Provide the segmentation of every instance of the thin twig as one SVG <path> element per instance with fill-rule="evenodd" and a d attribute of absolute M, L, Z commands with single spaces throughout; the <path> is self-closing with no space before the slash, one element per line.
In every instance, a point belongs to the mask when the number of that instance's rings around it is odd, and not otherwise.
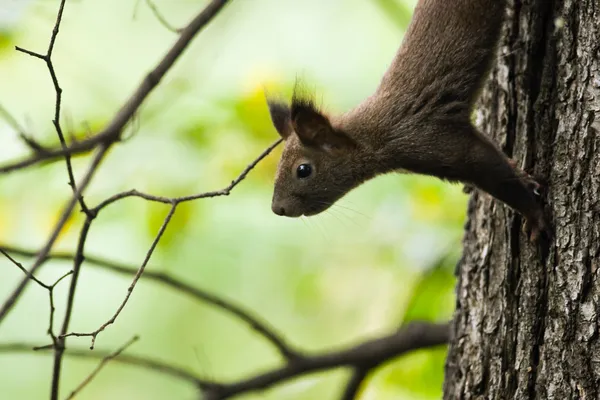
<path fill-rule="evenodd" d="M 74 302 L 75 292 L 81 267 L 84 257 L 84 248 L 91 224 L 96 214 L 95 212 L 87 215 L 79 236 L 78 244 L 75 256 L 73 259 L 73 272 L 68 292 L 66 309 L 58 339 L 53 334 L 54 353 L 53 368 L 51 386 L 51 399 L 58 399 L 59 395 L 60 379 L 62 368 L 62 363 L 64 351 L 66 347 L 66 339 L 63 335 L 67 332 L 71 318 Z"/>
<path fill-rule="evenodd" d="M 180 33 L 181 29 L 180 28 L 176 28 L 168 22 L 166 18 L 162 15 L 157 6 L 150 0 L 146 0 L 146 3 L 157 19 L 166 29 L 174 33 Z"/>
<path fill-rule="evenodd" d="M 136 285 L 143 273 L 147 264 L 149 261 L 157 245 L 164 233 L 168 225 L 176 210 L 177 205 L 173 204 L 168 214 L 164 220 L 151 246 L 147 253 L 143 262 L 137 271 L 131 284 L 128 288 L 126 296 L 112 317 L 93 332 L 86 333 L 74 332 L 61 334 L 60 337 L 65 338 L 71 336 L 83 337 L 87 336 L 92 338 L 90 349 L 94 349 L 95 342 L 97 335 L 109 326 L 114 323 L 127 303 Z"/>
<path fill-rule="evenodd" d="M 54 27 L 51 36 L 46 54 L 40 57 L 40 55 L 16 46 L 16 50 L 33 56 L 37 58 L 41 58 L 45 63 L 49 72 L 55 91 L 55 107 L 53 123 L 58 136 L 61 147 L 63 150 L 67 148 L 67 144 L 60 123 L 62 99 L 62 89 L 59 83 L 52 60 L 52 55 L 62 19 L 66 0 L 61 0 Z M 64 156 L 68 173 L 69 185 L 72 189 L 73 193 L 79 193 L 77 199 L 83 212 L 88 215 L 89 211 L 83 199 L 82 193 L 77 191 L 70 155 L 66 153 Z"/>
<path fill-rule="evenodd" d="M 417 323 L 413 322 L 393 334 L 366 341 L 357 345 L 341 350 L 302 356 L 302 361 L 294 363 L 288 363 L 248 378 L 226 383 L 205 380 L 195 376 L 180 368 L 145 358 L 131 355 L 123 355 L 115 357 L 113 361 L 137 366 L 164 373 L 186 381 L 203 390 L 204 399 L 217 400 L 226 399 L 282 384 L 291 380 L 307 374 L 344 367 L 361 368 L 368 365 L 381 364 L 408 352 L 420 349 L 446 344 L 449 338 L 449 324 Z M 31 351 L 33 345 L 21 343 L 0 344 L 0 353 Z M 105 358 L 108 353 L 93 352 L 68 349 L 64 354 L 71 356 L 89 358 Z"/>
<path fill-rule="evenodd" d="M 6 173 L 22 169 L 46 160 L 51 160 L 70 154 L 80 153 L 91 150 L 101 144 L 105 145 L 120 140 L 120 134 L 144 101 L 161 80 L 187 47 L 192 40 L 231 0 L 212 0 L 183 30 L 174 44 L 158 64 L 143 80 L 135 91 L 123 105 L 114 117 L 101 132 L 90 138 L 74 144 L 66 149 L 50 149 L 46 152 L 27 157 L 21 160 L 12 162 L 0 167 L 0 173 Z M 35 57 L 43 59 L 44 56 L 24 49 L 19 50 Z"/>
<path fill-rule="evenodd" d="M 155 198 L 160 200 L 160 202 L 171 204 L 171 209 L 149 250 L 144 261 L 136 273 L 133 282 L 129 288 L 125 298 L 113 316 L 107 321 L 94 331 L 85 333 L 79 332 L 66 333 L 66 330 L 61 331 L 59 338 L 63 339 L 70 336 L 84 337 L 88 336 L 92 338 L 90 349 L 93 349 L 97 335 L 114 322 L 125 306 L 144 270 L 153 252 L 176 209 L 177 205 L 183 202 L 204 198 L 229 195 L 236 186 L 245 179 L 249 172 L 275 148 L 282 141 L 279 139 L 265 150 L 252 162 L 226 187 L 218 191 L 207 192 L 195 195 L 170 199 L 148 195 L 135 191 L 124 192 L 111 197 L 90 210 L 90 214 L 86 223 L 92 219 L 103 209 L 118 200 L 139 194 L 139 196 L 148 199 Z M 70 299 L 65 320 L 67 326 L 73 299 L 71 295 L 74 291 L 78 275 L 78 267 L 75 266 L 69 298 Z M 278 342 L 278 349 L 282 350 L 283 355 L 290 360 L 298 356 L 281 345 L 283 344 Z M 57 346 L 56 353 L 56 362 L 55 366 L 60 370 L 60 366 L 63 346 Z M 83 250 L 81 246 L 81 253 L 79 249 L 76 258 L 83 258 Z"/>
<path fill-rule="evenodd" d="M 28 284 L 32 280 L 28 277 L 35 274 L 42 264 L 51 250 L 60 233 L 64 227 L 74 208 L 77 203 L 78 196 L 88 185 L 102 160 L 106 154 L 109 146 L 101 146 L 97 152 L 75 193 L 64 207 L 60 217 L 47 241 L 36 257 L 32 265 L 27 272 L 27 277 L 21 280 L 14 290 L 5 301 L 0 309 L 0 324 L 12 309 Z"/>
<path fill-rule="evenodd" d="M 29 270 L 29 274 L 34 274 L 41 264 L 41 260 L 45 259 L 73 210 L 78 198 L 87 186 L 98 165 L 112 144 L 119 139 L 120 133 L 143 102 L 183 52 L 191 41 L 230 0 L 213 0 L 206 8 L 195 17 L 181 33 L 178 39 L 156 67 L 146 77 L 105 128 L 95 136 L 89 139 L 73 144 L 70 149 L 62 149 L 45 152 L 15 163 L 0 167 L 0 173 L 12 171 L 66 154 L 73 154 L 73 150 L 84 151 L 92 149 L 99 145 L 101 145 L 88 171 L 84 176 L 73 198 L 65 207 L 57 224 L 52 234 Z M 0 308 L 0 323 L 3 321 L 21 295 L 28 283 L 29 279 L 23 279 Z M 24 51 L 24 52 L 35 56 L 36 52 Z"/>
<path fill-rule="evenodd" d="M 53 377 L 53 386 L 58 385 L 62 360 L 62 353 L 64 349 L 64 339 L 69 336 L 92 336 L 91 348 L 93 349 L 97 335 L 114 322 L 126 304 L 137 282 L 143 273 L 151 255 L 177 206 L 181 202 L 204 198 L 227 195 L 241 182 L 242 182 L 252 169 L 274 149 L 282 140 L 278 140 L 266 149 L 252 162 L 225 188 L 218 191 L 207 192 L 196 195 L 172 199 L 168 201 L 171 205 L 171 210 L 157 237 L 153 243 L 142 265 L 137 271 L 132 284 L 129 288 L 125 299 L 111 319 L 106 322 L 93 332 L 83 333 L 75 332 L 67 333 L 80 267 L 84 257 L 83 250 L 88 231 L 92 221 L 103 208 L 122 198 L 127 197 L 120 194 L 112 197 L 90 210 L 80 236 L 77 253 L 71 259 L 75 260 L 65 316 L 58 343 L 57 343 L 53 334 L 51 334 L 56 352 Z M 289 360 L 295 360 L 299 356 L 265 326 L 238 308 L 230 305 L 205 292 L 205 299 L 224 308 L 230 306 L 230 312 L 235 313 L 256 330 L 261 333 L 276 346 L 284 357 Z M 48 259 L 49 249 L 38 253 L 34 264 L 37 268 Z M 26 279 L 21 283 L 26 285 Z M 73 200 L 70 205 L 74 206 Z M 24 269 L 25 274 L 29 273 Z"/>
<path fill-rule="evenodd" d="M 56 335 L 54 334 L 53 327 L 54 315 L 55 311 L 54 300 L 54 289 L 63 279 L 72 274 L 73 270 L 66 273 L 58 279 L 51 285 L 47 285 L 38 279 L 23 267 L 22 264 L 17 261 L 7 253 L 4 249 L 0 248 L 0 252 L 6 257 L 22 271 L 24 272 L 28 279 L 32 280 L 42 287 L 48 291 L 49 297 L 49 304 L 50 308 L 49 317 L 49 323 L 47 332 L 51 338 L 53 345 L 56 345 L 57 341 Z"/>
<path fill-rule="evenodd" d="M 54 332 L 54 316 L 55 312 L 54 291 L 55 287 L 64 279 L 74 273 L 72 269 L 66 273 L 58 279 L 48 288 L 50 312 L 49 315 L 49 323 L 47 331 L 48 335 L 52 338 L 52 346 L 56 348 L 58 345 L 58 340 Z"/>
<path fill-rule="evenodd" d="M 159 361 L 150 359 L 145 357 L 126 354 L 121 354 L 113 359 L 113 362 L 128 365 L 136 366 L 179 379 L 190 383 L 199 388 L 209 388 L 216 384 L 196 376 L 182 368 Z M 48 347 L 38 347 L 28 343 L 7 343 L 5 344 L 0 344 L 0 353 L 25 353 L 42 355 L 47 354 L 44 350 L 48 350 Z M 101 360 L 111 355 L 108 351 L 97 350 L 91 351 L 87 349 L 74 349 L 70 348 L 65 350 L 65 355 L 69 357 Z"/>
<path fill-rule="evenodd" d="M 48 290 L 50 289 L 50 286 L 41 281 L 37 278 L 31 273 L 24 268 L 22 264 L 17 261 L 9 254 L 2 248 L 0 248 L 0 252 L 24 273 L 27 277 L 27 278 L 32 280 L 42 287 Z"/>
<path fill-rule="evenodd" d="M 234 316 L 246 323 L 253 329 L 276 347 L 284 359 L 293 361 L 301 358 L 298 352 L 289 345 L 284 338 L 277 333 L 265 322 L 261 321 L 259 317 L 253 316 L 250 312 L 243 309 L 242 307 L 202 289 L 197 288 L 183 281 L 162 272 L 157 272 L 150 270 L 146 270 L 141 278 L 152 281 L 168 286 L 177 293 L 183 293 L 203 303 L 207 303 L 213 305 Z M 129 276 L 134 275 L 137 271 L 136 267 L 123 264 L 97 257 L 91 256 L 86 256 L 85 260 L 89 265 L 107 270 L 113 272 Z M 35 256 L 36 252 L 20 248 L 2 245 L 0 247 L 7 252 L 23 256 Z M 47 259 L 62 260 L 73 260 L 77 255 L 70 253 L 55 253 L 49 255 Z"/>
<path fill-rule="evenodd" d="M 222 189 L 198 194 L 172 198 L 148 194 L 140 192 L 134 189 L 116 194 L 103 201 L 93 209 L 98 212 L 109 205 L 119 200 L 129 197 L 137 197 L 142 198 L 148 201 L 169 204 L 176 204 L 204 198 L 209 198 L 221 196 L 228 196 L 231 192 L 240 182 L 244 180 L 250 171 L 267 156 L 271 153 L 273 149 L 279 145 L 283 139 L 279 139 L 268 147 L 245 168 L 229 185 Z"/>
<path fill-rule="evenodd" d="M 80 392 L 90 383 L 106 364 L 120 355 L 124 351 L 134 343 L 139 340 L 139 336 L 135 336 L 118 349 L 112 353 L 104 357 L 92 372 L 75 388 L 67 398 L 67 400 L 73 399 L 76 395 Z"/>

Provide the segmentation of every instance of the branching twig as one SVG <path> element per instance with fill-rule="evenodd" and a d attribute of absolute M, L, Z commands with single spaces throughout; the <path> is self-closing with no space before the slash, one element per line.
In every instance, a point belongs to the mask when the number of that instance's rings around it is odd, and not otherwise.
<path fill-rule="evenodd" d="M 310 355 L 303 355 L 301 361 L 284 365 L 242 380 L 226 383 L 207 381 L 178 368 L 141 357 L 129 356 L 117 356 L 113 361 L 139 366 L 166 373 L 189 382 L 202 389 L 206 399 L 215 400 L 223 400 L 262 389 L 269 388 L 310 373 L 344 367 L 361 368 L 366 365 L 381 364 L 403 354 L 414 350 L 431 347 L 447 343 L 449 335 L 449 324 L 413 323 L 390 335 L 364 342 L 346 349 Z M 5 344 L 0 346 L 0 352 L 23 352 L 30 351 L 32 346 L 25 344 Z M 89 352 L 68 349 L 64 354 L 81 357 L 105 358 L 107 353 Z"/>
<path fill-rule="evenodd" d="M 92 137 L 72 145 L 66 149 L 50 149 L 43 153 L 33 155 L 19 161 L 12 162 L 0 167 L 0 173 L 6 173 L 22 169 L 46 160 L 52 160 L 66 155 L 89 151 L 102 144 L 110 144 L 120 139 L 121 132 L 141 105 L 151 92 L 159 83 L 164 76 L 187 47 L 191 41 L 217 14 L 231 0 L 212 0 L 181 32 L 178 38 L 171 48 L 159 63 L 144 79 L 136 90 L 123 105 L 111 121 L 107 124 L 103 130 Z M 35 57 L 41 58 L 39 54 L 22 49 L 22 51 Z"/>
<path fill-rule="evenodd" d="M 173 46 L 154 69 L 146 77 L 140 85 L 105 128 L 95 136 L 85 141 L 76 143 L 72 147 L 83 151 L 88 150 L 100 145 L 99 149 L 87 172 L 83 178 L 73 197 L 65 207 L 57 224 L 52 234 L 29 270 L 29 274 L 33 275 L 46 257 L 72 212 L 77 200 L 87 186 L 98 165 L 103 158 L 111 144 L 118 140 L 120 133 L 152 90 L 157 86 L 161 79 L 167 72 L 182 53 L 197 33 L 227 4 L 230 0 L 212 0 L 210 4 L 192 20 L 182 32 Z M 6 172 L 32 165 L 38 162 L 67 154 L 72 154 L 72 149 L 61 149 L 33 155 L 28 159 L 0 168 L 0 172 Z M 24 278 L 0 308 L 0 323 L 3 321 L 21 295 L 30 280 Z M 25 51 L 27 53 L 36 57 L 36 53 Z"/>
<path fill-rule="evenodd" d="M 60 379 L 63 356 L 64 351 L 66 347 L 66 341 L 64 334 L 67 332 L 71 317 L 74 303 L 75 292 L 81 267 L 83 260 L 83 252 L 89 230 L 96 213 L 88 213 L 80 234 L 76 253 L 73 259 L 74 266 L 72 272 L 73 272 L 68 293 L 66 310 L 59 336 L 57 338 L 52 334 L 54 353 L 53 369 L 51 385 L 51 399 L 58 399 L 59 393 Z"/>
<path fill-rule="evenodd" d="M 207 291 L 192 286 L 182 280 L 173 277 L 161 272 L 157 272 L 150 270 L 146 270 L 141 278 L 152 281 L 168 286 L 177 293 L 183 293 L 201 302 L 211 304 L 236 317 L 246 323 L 278 349 L 283 358 L 292 361 L 302 358 L 298 352 L 292 348 L 289 344 L 266 323 L 261 321 L 257 316 L 254 316 L 248 311 L 230 301 L 221 298 Z M 113 272 L 129 276 L 134 275 L 137 271 L 136 267 L 122 264 L 96 257 L 86 255 L 85 260 L 91 266 L 95 266 Z M 0 248 L 7 252 L 23 256 L 35 256 L 35 252 L 19 248 L 7 246 L 1 246 Z M 73 260 L 76 256 L 75 254 L 63 253 L 49 254 L 47 259 L 66 260 Z"/>
<path fill-rule="evenodd" d="M 142 194 L 139 197 L 160 199 L 160 202 L 171 204 L 171 209 L 159 231 L 147 254 L 145 259 L 136 273 L 133 281 L 129 288 L 125 298 L 112 318 L 103 324 L 95 331 L 86 333 L 76 332 L 67 333 L 64 329 L 59 337 L 63 339 L 69 336 L 88 336 L 92 338 L 91 349 L 93 349 L 97 335 L 114 322 L 128 301 L 138 281 L 142 275 L 149 260 L 154 250 L 166 228 L 178 205 L 183 202 L 204 198 L 229 195 L 232 189 L 240 183 L 256 165 L 270 153 L 281 141 L 280 139 L 266 149 L 251 163 L 244 169 L 240 175 L 225 188 L 218 191 L 207 192 L 195 195 L 171 199 Z M 129 191 L 113 196 L 99 204 L 98 206 L 90 210 L 91 213 L 86 222 L 88 230 L 92 219 L 103 209 L 116 201 L 134 195 L 130 193 L 140 193 L 136 191 Z M 64 327 L 68 324 L 68 320 L 73 299 L 72 294 L 75 290 L 76 280 L 78 276 L 78 268 L 76 264 L 74 268 L 75 273 L 73 279 L 69 297 L 70 301 L 68 307 Z M 76 259 L 83 259 L 83 245 L 81 241 L 76 255 Z M 286 356 L 293 357 L 293 353 L 287 353 Z M 85 235 L 82 234 L 83 242 L 85 242 Z M 59 362 L 61 356 L 57 353 Z"/>
<path fill-rule="evenodd" d="M 46 54 L 42 55 L 16 46 L 15 49 L 35 57 L 41 59 L 45 62 L 52 80 L 55 91 L 55 107 L 53 123 L 59 139 L 61 147 L 64 150 L 67 146 L 60 122 L 62 99 L 62 89 L 59 84 L 52 60 L 52 55 L 54 47 L 59 30 L 66 0 L 61 0 L 56 20 L 51 36 Z M 82 193 L 77 191 L 75 179 L 69 154 L 64 155 L 68 173 L 69 185 L 72 189 L 73 193 L 79 193 L 77 199 L 83 212 L 88 215 L 89 211 L 83 199 Z"/>
<path fill-rule="evenodd" d="M 239 176 L 226 187 L 222 189 L 198 194 L 172 198 L 148 194 L 140 192 L 134 189 L 116 194 L 103 201 L 93 209 L 98 212 L 109 205 L 119 200 L 129 197 L 138 197 L 153 202 L 157 202 L 167 204 L 176 204 L 204 198 L 209 198 L 223 196 L 228 196 L 231 192 L 240 182 L 244 180 L 250 171 L 261 161 L 272 152 L 272 150 L 282 142 L 281 138 L 272 144 L 267 148 L 251 163 L 241 172 Z"/>
<path fill-rule="evenodd" d="M 121 354 L 113 359 L 113 362 L 129 365 L 136 366 L 147 369 L 188 382 L 199 388 L 210 388 L 214 383 L 204 380 L 181 368 L 166 363 L 140 356 Z M 0 353 L 31 353 L 35 349 L 34 354 L 46 354 L 42 350 L 48 349 L 48 347 L 41 348 L 27 343 L 8 343 L 4 344 L 0 344 Z M 70 349 L 65 349 L 65 355 L 70 357 L 86 359 L 97 359 L 102 360 L 111 355 L 111 353 L 106 351 L 98 350 L 91 351 L 87 349 Z"/>
<path fill-rule="evenodd" d="M 91 373 L 75 388 L 67 398 L 67 400 L 73 399 L 85 386 L 89 384 L 105 365 L 110 361 L 117 357 L 130 346 L 138 340 L 139 340 L 139 336 L 135 336 L 127 342 L 122 346 L 114 352 L 104 357 L 101 361 Z"/>
<path fill-rule="evenodd" d="M 50 313 L 48 331 L 52 345 L 35 348 L 39 350 L 54 349 L 54 358 L 51 391 L 51 400 L 58 400 L 63 359 L 65 355 L 88 358 L 100 358 L 101 362 L 83 382 L 74 389 L 68 398 L 74 398 L 100 371 L 111 360 L 150 369 L 182 379 L 195 385 L 210 399 L 224 399 L 277 385 L 309 373 L 343 367 L 352 369 L 353 375 L 343 395 L 344 400 L 354 399 L 362 382 L 373 369 L 397 356 L 412 350 L 447 343 L 449 333 L 448 324 L 412 323 L 392 334 L 341 350 L 315 354 L 301 352 L 293 348 L 268 325 L 238 306 L 162 273 L 145 270 L 156 248 L 180 203 L 205 198 L 229 195 L 257 164 L 269 154 L 282 140 L 275 142 L 246 167 L 237 178 L 221 190 L 170 198 L 143 193 L 135 190 L 117 193 L 90 209 L 83 200 L 83 195 L 99 165 L 113 144 L 122 140 L 125 127 L 135 119 L 141 105 L 165 75 L 198 32 L 227 4 L 229 0 L 214 0 L 183 29 L 177 30 L 166 21 L 151 0 L 146 0 L 149 7 L 160 22 L 169 29 L 179 33 L 179 37 L 164 57 L 146 77 L 109 123 L 99 132 L 81 141 L 67 143 L 60 123 L 62 100 L 62 93 L 52 60 L 52 55 L 61 22 L 66 0 L 61 0 L 56 20 L 46 53 L 40 54 L 17 46 L 16 50 L 45 61 L 56 93 L 53 124 L 59 138 L 60 148 L 44 148 L 28 137 L 13 118 L 12 122 L 20 135 L 34 152 L 30 157 L 0 167 L 0 174 L 19 170 L 46 160 L 65 159 L 69 180 L 74 195 L 64 207 L 50 236 L 39 252 L 28 252 L 20 249 L 0 248 L 1 252 L 26 275 L 0 308 L 0 324 L 14 306 L 28 283 L 32 280 L 49 292 Z M 116 321 L 128 302 L 140 278 L 154 280 L 230 313 L 249 325 L 278 349 L 284 360 L 283 365 L 234 382 L 216 382 L 200 378 L 180 368 L 146 358 L 122 354 L 137 338 L 133 339 L 113 353 L 94 352 L 66 349 L 66 338 L 70 336 L 90 336 L 92 350 L 99 334 Z M 129 196 L 170 205 L 170 209 L 140 266 L 136 268 L 122 265 L 99 259 L 87 258 L 88 262 L 112 271 L 135 275 L 123 300 L 111 318 L 94 331 L 89 333 L 69 332 L 78 280 L 85 257 L 85 247 L 90 227 L 101 210 Z M 75 254 L 50 254 L 51 250 L 78 202 L 87 217 L 81 229 Z M 36 278 L 35 273 L 51 257 L 73 260 L 73 269 L 50 285 Z M 54 333 L 55 304 L 53 295 L 55 287 L 67 276 L 71 276 L 65 315 L 58 335 Z M 71 161 L 71 155 L 96 150 L 86 172 L 77 184 Z M 0 345 L 0 352 L 31 351 L 33 346 L 18 343 Z M 31 268 L 26 269 L 8 253 L 27 255 L 34 257 Z"/>
<path fill-rule="evenodd" d="M 162 224 L 150 248 L 147 253 L 143 262 L 137 271 L 131 284 L 128 288 L 126 296 L 112 317 L 93 332 L 85 333 L 74 332 L 68 333 L 62 333 L 60 337 L 65 338 L 70 336 L 85 337 L 92 337 L 90 349 L 94 349 L 95 342 L 97 335 L 110 325 L 114 323 L 121 312 L 127 303 L 136 285 L 143 273 L 147 264 L 149 261 L 157 245 L 165 231 L 176 210 L 176 204 L 173 204 L 168 214 Z"/>
<path fill-rule="evenodd" d="M 108 150 L 108 146 L 101 146 L 98 150 L 88 169 L 75 193 L 63 209 L 61 215 L 45 245 L 38 253 L 32 265 L 27 272 L 28 276 L 21 280 L 15 289 L 4 302 L 0 308 L 0 324 L 12 309 L 17 301 L 20 297 L 27 285 L 32 280 L 28 277 L 35 274 L 49 253 L 77 203 L 78 196 L 85 190 L 97 168 Z"/>
<path fill-rule="evenodd" d="M 49 323 L 47 333 L 51 337 L 52 341 L 52 346 L 56 348 L 58 346 L 57 342 L 57 338 L 54 332 L 54 315 L 55 311 L 54 296 L 54 288 L 64 279 L 74 273 L 72 269 L 66 273 L 54 282 L 48 289 L 49 295 L 50 312 L 49 315 Z"/>
<path fill-rule="evenodd" d="M 54 288 L 65 278 L 73 273 L 73 270 L 66 273 L 58 279 L 51 285 L 48 285 L 38 279 L 23 267 L 22 264 L 17 261 L 4 250 L 5 249 L 0 248 L 0 252 L 6 257 L 23 272 L 27 277 L 27 278 L 32 280 L 42 287 L 48 291 L 49 297 L 50 312 L 49 315 L 49 323 L 47 332 L 50 336 L 54 345 L 52 346 L 56 345 L 57 339 L 53 329 L 54 314 L 55 310 L 54 301 Z"/>
<path fill-rule="evenodd" d="M 223 189 L 190 196 L 171 199 L 163 202 L 171 203 L 171 209 L 151 247 L 144 261 L 136 273 L 133 281 L 128 290 L 125 298 L 113 316 L 94 331 L 86 333 L 76 332 L 67 333 L 81 264 L 83 262 L 85 241 L 91 224 L 101 210 L 120 199 L 131 196 L 128 192 L 114 196 L 98 205 L 97 207 L 90 209 L 81 232 L 77 252 L 74 257 L 73 277 L 71 281 L 67 304 L 67 309 L 60 334 L 57 339 L 50 328 L 49 331 L 55 351 L 54 369 L 52 383 L 52 393 L 58 395 L 58 388 L 63 355 L 65 347 L 65 339 L 69 336 L 88 336 L 92 337 L 91 348 L 93 349 L 97 335 L 110 325 L 114 323 L 128 301 L 151 256 L 179 203 L 196 199 L 227 195 L 246 177 L 251 170 L 275 148 L 282 140 L 278 140 L 261 153 L 256 159 L 245 168 L 239 176 Z M 277 339 L 277 335 L 270 335 L 270 330 L 264 329 L 263 334 L 273 342 L 287 359 L 294 359 L 298 356 L 282 343 L 284 342 Z M 34 263 L 35 269 L 28 271 L 21 267 L 25 274 L 29 277 L 37 270 L 48 257 L 50 247 L 46 246 L 38 255 Z M 256 329 L 260 331 L 262 326 L 246 316 L 245 321 L 250 323 Z M 83 180 L 84 185 L 77 189 L 83 190 L 89 180 L 89 172 Z M 52 300 L 50 326 L 52 326 L 54 305 Z M 10 297 L 15 300 L 20 295 L 20 291 L 16 292 Z M 75 204 L 75 195 L 70 203 L 71 211 Z M 18 289 L 22 290 L 27 282 L 26 278 Z M 64 227 L 64 221 L 58 225 Z"/>

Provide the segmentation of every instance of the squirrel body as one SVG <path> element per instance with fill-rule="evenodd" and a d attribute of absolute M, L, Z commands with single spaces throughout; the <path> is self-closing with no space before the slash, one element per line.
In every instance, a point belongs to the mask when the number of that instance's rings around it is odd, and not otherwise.
<path fill-rule="evenodd" d="M 352 189 L 377 175 L 395 171 L 406 171 L 434 176 L 446 180 L 476 186 L 524 215 L 529 222 L 533 238 L 546 229 L 542 208 L 536 198 L 538 183 L 514 165 L 491 140 L 477 130 L 470 121 L 471 113 L 493 61 L 507 4 L 507 0 L 419 0 L 401 45 L 375 92 L 354 108 L 340 116 L 327 116 L 316 107 L 313 100 L 296 88 L 290 105 L 269 100 L 269 108 L 274 126 L 285 141 L 285 147 L 277 170 L 272 208 L 276 214 L 292 217 L 315 215 L 325 210 Z"/>

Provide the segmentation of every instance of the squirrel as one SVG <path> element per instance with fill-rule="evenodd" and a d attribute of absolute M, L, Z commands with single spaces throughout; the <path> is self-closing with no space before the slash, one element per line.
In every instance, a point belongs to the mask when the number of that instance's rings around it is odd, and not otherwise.
<path fill-rule="evenodd" d="M 318 109 L 313 99 L 296 85 L 290 104 L 267 97 L 268 107 L 273 125 L 284 141 L 284 149 L 277 168 L 272 205 L 273 212 L 286 217 L 312 216 L 324 211 L 351 190 L 378 175 L 396 171 L 430 175 L 452 182 L 461 182 L 481 189 L 520 213 L 527 219 L 532 242 L 548 231 L 542 205 L 537 202 L 540 184 L 505 155 L 495 143 L 473 126 L 470 117 L 485 80 L 492 66 L 506 10 L 507 0 L 419 0 L 401 45 L 375 92 L 350 111 L 338 116 L 328 116 Z"/>

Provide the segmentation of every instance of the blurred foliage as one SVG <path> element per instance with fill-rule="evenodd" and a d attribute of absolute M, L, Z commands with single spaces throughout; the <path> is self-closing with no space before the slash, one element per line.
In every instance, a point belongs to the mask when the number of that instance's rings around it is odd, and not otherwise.
<path fill-rule="evenodd" d="M 459 188 L 427 177 L 391 175 L 375 179 L 349 194 L 324 215 L 298 220 L 278 218 L 269 211 L 273 177 L 281 149 L 262 162 L 230 196 L 181 204 L 147 268 L 169 273 L 240 304 L 264 318 L 296 346 L 312 351 L 325 351 L 396 330 L 400 324 L 416 319 L 447 320 L 454 309 L 454 265 L 459 256 L 466 197 Z M 158 195 L 178 196 L 223 188 L 277 136 L 270 123 L 263 90 L 288 96 L 298 75 L 311 84 L 332 112 L 350 107 L 372 91 L 397 48 L 416 1 L 384 0 L 306 0 L 300 8 L 294 0 L 257 0 L 253 2 L 234 2 L 194 43 L 143 106 L 126 133 L 128 139 L 114 148 L 98 173 L 85 198 L 92 205 L 117 192 L 133 188 Z M 108 0 L 103 2 L 68 2 L 55 51 L 57 73 L 64 91 L 63 125 L 78 139 L 101 129 L 175 38 L 159 24 L 148 9 L 140 4 L 135 17 L 131 17 L 135 1 Z M 169 361 L 209 378 L 235 380 L 279 364 L 277 352 L 243 324 L 220 311 L 142 280 L 120 318 L 98 337 L 98 346 L 112 350 L 137 333 L 142 339 L 130 351 Z M 57 144 L 50 120 L 55 96 L 44 63 L 13 51 L 14 44 L 35 50 L 46 49 L 58 2 L 40 1 L 23 2 L 16 22 L 0 24 L 0 76 L 11 76 L 0 85 L 0 101 L 38 141 Z M 37 248 L 46 239 L 69 192 L 64 164 L 60 162 L 6 176 L 0 182 L 0 242 Z M 93 225 L 85 252 L 139 265 L 168 211 L 168 206 L 129 198 L 108 207 Z M 445 348 L 412 353 L 382 367 L 369 377 L 359 399 L 433 399 L 440 398 Z M 151 372 L 110 364 L 79 397 L 87 399 L 176 399 L 193 397 L 193 388 Z M 113 313 L 131 281 L 87 266 L 82 272 L 72 329 L 93 330 Z M 0 359 L 0 387 L 5 398 L 34 399 L 47 397 L 51 361 L 37 356 L 3 355 Z M 46 343 L 47 301 L 45 292 L 32 287 L 0 330 L 0 340 Z M 337 399 L 349 375 L 343 371 L 319 373 L 271 390 L 240 397 L 244 399 Z M 178 27 L 198 11 L 198 2 L 156 1 L 156 6 Z M 27 152 L 14 131 L 0 122 L 0 160 L 9 160 Z M 63 392 L 74 388 L 95 365 L 92 361 L 66 360 Z M 62 233 L 56 248 L 73 251 L 83 219 L 76 213 Z M 22 275 L 11 264 L 1 259 L 0 296 L 7 294 Z M 69 269 L 69 264 L 56 262 L 42 270 L 41 278 L 50 281 Z M 66 285 L 57 288 L 57 318 L 61 318 Z M 81 174 L 90 155 L 74 158 L 77 175 Z M 87 339 L 71 339 L 68 346 L 88 346 Z"/>

